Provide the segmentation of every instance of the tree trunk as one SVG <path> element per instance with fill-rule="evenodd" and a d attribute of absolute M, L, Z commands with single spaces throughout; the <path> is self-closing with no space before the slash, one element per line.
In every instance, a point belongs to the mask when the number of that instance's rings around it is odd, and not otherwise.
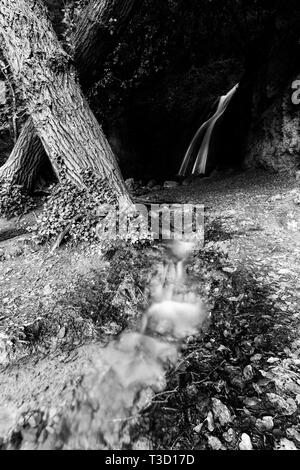
<path fill-rule="evenodd" d="M 127 24 L 129 19 L 132 15 L 134 8 L 139 2 L 135 0 L 91 0 L 82 15 L 74 36 L 75 58 L 77 69 L 79 73 L 83 89 L 85 89 L 95 82 L 102 72 L 101 67 L 105 59 L 118 40 L 122 31 Z"/>
<path fill-rule="evenodd" d="M 39 172 L 43 165 L 49 160 L 40 139 L 36 133 L 32 119 L 29 117 L 24 125 L 16 143 L 5 164 L 0 167 L 0 180 L 8 181 L 12 184 L 20 185 L 30 191 L 34 189 L 36 183 L 39 175 Z M 52 173 L 50 167 L 50 173 Z"/>
<path fill-rule="evenodd" d="M 98 69 L 112 49 L 120 33 L 126 24 L 137 2 L 136 0 L 121 0 L 111 1 L 103 0 L 99 2 L 98 0 L 92 0 L 85 9 L 77 28 L 74 39 L 76 64 L 80 74 L 80 79 L 81 85 L 87 87 L 92 81 L 94 67 Z M 34 184 L 34 177 L 37 176 L 37 171 L 30 173 L 31 168 L 38 169 L 45 156 L 45 151 L 42 145 L 38 143 L 38 138 L 32 122 L 24 126 L 24 130 L 5 165 L 0 168 L 0 179 L 3 178 L 11 180 L 16 184 L 20 184 L 29 190 L 33 188 Z M 111 24 L 110 19 L 115 18 L 113 34 L 108 33 Z M 32 147 L 36 151 L 27 153 Z"/>
<path fill-rule="evenodd" d="M 39 1 L 31 0 L 1 0 L 0 21 L 0 33 L 3 38 L 4 51 L 16 80 L 20 84 L 34 128 L 50 160 L 56 174 L 59 179 L 64 175 L 77 185 L 82 185 L 81 171 L 91 169 L 94 173 L 108 181 L 114 195 L 125 195 L 129 199 L 124 183 L 114 156 L 101 128 L 89 107 L 77 82 L 75 70 L 71 67 L 69 57 L 62 48 L 47 17 L 45 8 Z"/>
<path fill-rule="evenodd" d="M 33 122 L 31 118 L 29 118 L 23 128 L 16 144 L 8 160 L 0 169 L 0 176 L 5 179 L 10 181 L 13 184 L 21 185 L 29 190 L 33 189 L 38 174 L 41 167 L 48 159 L 40 139 L 35 132 Z"/>

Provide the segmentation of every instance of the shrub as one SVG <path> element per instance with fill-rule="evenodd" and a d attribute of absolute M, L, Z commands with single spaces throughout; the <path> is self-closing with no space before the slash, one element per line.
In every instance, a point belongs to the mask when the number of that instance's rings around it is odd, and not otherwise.
<path fill-rule="evenodd" d="M 50 197 L 46 201 L 42 214 L 38 217 L 36 226 L 32 228 L 36 233 L 36 240 L 40 243 L 42 243 L 58 237 L 64 231 L 66 231 L 66 235 L 73 243 L 84 242 L 88 243 L 93 242 L 99 242 L 98 228 L 99 224 L 104 218 L 108 210 L 116 205 L 118 201 L 112 194 L 107 181 L 95 175 L 89 170 L 81 173 L 81 178 L 84 185 L 79 188 L 63 177 L 59 184 L 55 186 Z M 149 237 L 140 230 L 133 224 L 132 232 L 129 232 L 127 237 L 119 237 L 117 233 L 114 239 L 111 232 L 107 238 L 104 233 L 102 242 L 103 248 L 110 248 L 111 244 L 115 245 L 122 246 L 128 242 L 135 243 L 143 243 L 144 240 L 148 241 Z M 125 217 L 131 217 L 126 210 Z M 134 211 L 132 217 L 133 221 L 135 217 Z M 102 206 L 103 210 L 99 211 Z"/>
<path fill-rule="evenodd" d="M 46 201 L 43 212 L 37 219 L 37 225 L 33 228 L 36 233 L 36 238 L 39 243 L 43 243 L 56 237 L 69 226 L 68 235 L 73 241 L 90 241 L 95 238 L 96 233 L 96 229 L 99 219 L 97 212 L 100 205 L 109 201 L 109 193 L 105 182 L 91 173 L 90 170 L 82 173 L 83 186 L 79 188 L 69 181 L 66 177 L 62 177 L 61 181 L 54 187 L 51 194 Z"/>
<path fill-rule="evenodd" d="M 36 204 L 35 199 L 26 192 L 22 186 L 18 185 L 13 185 L 7 181 L 5 182 L 0 182 L 0 215 L 7 218 L 10 218 L 24 214 L 35 208 Z"/>

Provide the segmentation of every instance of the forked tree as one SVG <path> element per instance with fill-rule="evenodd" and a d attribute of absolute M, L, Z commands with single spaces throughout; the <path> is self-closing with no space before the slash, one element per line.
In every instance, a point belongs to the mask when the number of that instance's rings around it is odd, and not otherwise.
<path fill-rule="evenodd" d="M 117 195 L 124 195 L 129 198 L 115 158 L 99 124 L 93 114 L 81 91 L 71 59 L 61 46 L 49 21 L 45 7 L 40 0 L 1 0 L 0 19 L 0 33 L 3 44 L 4 53 L 17 83 L 22 89 L 30 118 L 24 127 L 9 159 L 0 170 L 0 177 L 9 179 L 28 188 L 33 186 L 40 167 L 44 162 L 46 154 L 58 178 L 64 173 L 75 184 L 82 184 L 81 171 L 90 168 L 94 173 L 107 180 L 113 192 Z M 124 10 L 125 0 L 118 0 L 110 2 L 93 0 L 86 10 L 79 25 L 75 41 L 77 50 L 85 50 L 79 54 L 87 66 L 82 69 L 87 70 L 91 56 L 88 49 L 94 50 L 103 28 L 108 28 L 101 21 L 100 15 L 109 23 L 109 15 L 104 15 L 106 6 L 119 3 L 123 5 L 123 9 L 117 11 L 129 14 L 135 2 L 131 0 L 127 2 L 131 7 Z M 90 34 L 83 34 L 84 25 L 91 12 L 91 7 L 96 4 L 102 4 L 102 9 L 93 10 L 96 16 L 91 22 Z M 109 49 L 104 47 L 103 51 L 104 57 Z M 98 26 L 98 33 L 96 33 L 95 21 Z M 121 23 L 124 24 L 123 16 Z"/>

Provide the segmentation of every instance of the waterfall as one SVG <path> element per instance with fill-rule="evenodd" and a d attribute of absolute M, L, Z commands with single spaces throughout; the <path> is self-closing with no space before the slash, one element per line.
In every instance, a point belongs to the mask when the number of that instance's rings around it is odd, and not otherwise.
<path fill-rule="evenodd" d="M 205 174 L 212 132 L 216 123 L 223 114 L 235 93 L 238 87 L 237 83 L 227 94 L 220 97 L 216 111 L 213 116 L 201 125 L 192 140 L 185 155 L 178 174 L 181 176 Z M 201 145 L 196 155 L 195 161 L 192 160 L 199 145 Z"/>

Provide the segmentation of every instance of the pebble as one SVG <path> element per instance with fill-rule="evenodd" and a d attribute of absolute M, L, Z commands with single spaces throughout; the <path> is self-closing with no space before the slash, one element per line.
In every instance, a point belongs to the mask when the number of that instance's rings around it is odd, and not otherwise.
<path fill-rule="evenodd" d="M 275 357 L 272 357 L 268 359 L 267 362 L 267 363 L 272 364 L 276 363 L 280 361 L 280 359 Z"/>
<path fill-rule="evenodd" d="M 286 434 L 288 438 L 293 440 L 296 444 L 300 446 L 300 433 L 296 428 L 292 427 L 286 430 Z"/>
<path fill-rule="evenodd" d="M 207 422 L 208 430 L 211 432 L 213 432 L 215 427 L 214 422 L 213 413 L 210 411 L 208 414 L 207 418 Z"/>
<path fill-rule="evenodd" d="M 60 339 L 64 338 L 64 337 L 66 333 L 66 329 L 67 328 L 64 327 L 60 328 L 60 329 L 57 335 L 57 338 Z"/>
<path fill-rule="evenodd" d="M 213 436 L 208 436 L 208 443 L 209 447 L 213 450 L 226 450 L 222 443 L 217 437 Z"/>
<path fill-rule="evenodd" d="M 272 417 L 270 416 L 266 416 L 261 419 L 257 419 L 256 423 L 255 424 L 256 428 L 261 432 L 270 431 L 274 428 L 274 422 Z"/>
<path fill-rule="evenodd" d="M 236 268 L 224 267 L 222 268 L 223 272 L 225 272 L 231 274 L 235 273 L 236 272 Z"/>
<path fill-rule="evenodd" d="M 213 413 L 215 420 L 218 420 L 221 425 L 222 426 L 223 426 L 232 422 L 232 417 L 230 412 L 226 405 L 223 404 L 219 399 L 213 398 L 212 399 L 212 405 Z"/>
<path fill-rule="evenodd" d="M 258 406 L 260 404 L 260 400 L 257 398 L 255 398 L 245 397 L 243 401 L 246 407 L 250 408 L 254 408 Z"/>
<path fill-rule="evenodd" d="M 201 431 L 203 426 L 203 423 L 202 423 L 198 425 L 193 428 L 194 432 L 198 434 L 200 434 Z"/>
<path fill-rule="evenodd" d="M 284 438 L 280 440 L 280 442 L 278 450 L 297 450 L 297 448 L 293 442 L 285 438 Z"/>
<path fill-rule="evenodd" d="M 252 356 L 250 360 L 252 361 L 250 362 L 258 362 L 262 359 L 262 355 L 260 354 L 254 354 L 256 355 Z"/>
<path fill-rule="evenodd" d="M 239 444 L 239 449 L 242 450 L 253 450 L 253 448 L 250 436 L 248 434 L 244 433 L 243 433 L 241 437 L 241 440 Z"/>

